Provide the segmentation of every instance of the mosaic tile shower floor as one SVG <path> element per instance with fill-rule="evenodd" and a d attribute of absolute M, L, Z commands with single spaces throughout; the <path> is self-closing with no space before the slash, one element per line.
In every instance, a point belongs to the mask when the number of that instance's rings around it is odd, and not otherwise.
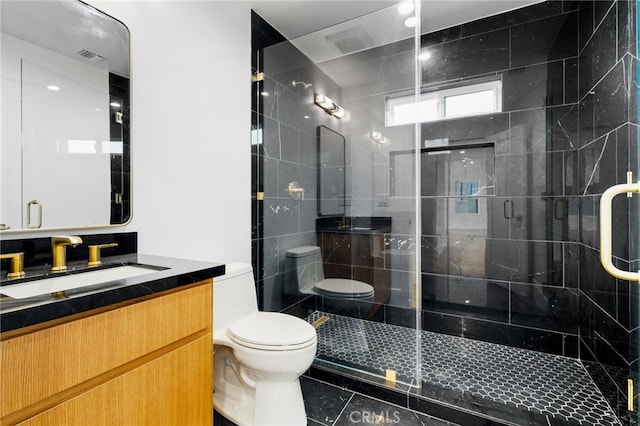
<path fill-rule="evenodd" d="M 430 332 L 422 330 L 421 378 L 424 386 L 433 386 L 468 394 L 495 404 L 500 404 L 520 410 L 524 409 L 573 424 L 596 425 L 619 425 L 617 418 L 579 361 L 570 358 Z M 316 311 L 305 319 L 311 323 L 325 315 L 330 318 L 317 329 L 318 341 L 318 358 L 324 361 L 384 377 L 387 369 L 396 370 L 398 382 L 410 384 L 415 380 L 416 334 L 414 329 L 376 322 L 363 320 Z"/>

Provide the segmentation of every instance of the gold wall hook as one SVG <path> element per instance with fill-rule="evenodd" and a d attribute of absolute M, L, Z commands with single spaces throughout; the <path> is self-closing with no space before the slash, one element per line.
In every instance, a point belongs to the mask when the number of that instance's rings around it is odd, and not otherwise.
<path fill-rule="evenodd" d="M 299 183 L 295 181 L 293 181 L 288 184 L 287 189 L 287 191 L 292 199 L 297 200 L 304 200 L 304 196 L 305 188 L 301 187 Z"/>

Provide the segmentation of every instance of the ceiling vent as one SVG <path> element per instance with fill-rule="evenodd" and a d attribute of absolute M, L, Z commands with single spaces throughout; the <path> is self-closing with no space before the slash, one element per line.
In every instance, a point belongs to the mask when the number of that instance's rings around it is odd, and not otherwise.
<path fill-rule="evenodd" d="M 368 34 L 361 26 L 356 27 L 345 30 L 325 36 L 325 38 L 329 43 L 333 43 L 344 55 L 373 47 L 373 42 L 371 38 Z"/>
<path fill-rule="evenodd" d="M 76 53 L 88 60 L 92 62 L 98 62 L 104 59 L 102 56 L 96 53 L 90 51 L 86 49 L 80 49 L 76 51 Z"/>

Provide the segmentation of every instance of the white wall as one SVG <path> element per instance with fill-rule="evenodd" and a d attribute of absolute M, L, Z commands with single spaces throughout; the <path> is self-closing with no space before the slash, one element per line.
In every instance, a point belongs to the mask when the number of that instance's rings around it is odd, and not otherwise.
<path fill-rule="evenodd" d="M 250 180 L 250 48 L 251 20 L 249 3 L 242 1 L 89 1 L 92 5 L 124 22 L 131 32 L 132 99 L 131 125 L 133 185 L 133 221 L 126 228 L 113 228 L 118 231 L 138 231 L 139 252 L 219 262 L 238 261 L 250 262 L 251 233 Z M 12 238 L 27 238 L 33 234 L 8 234 Z"/>

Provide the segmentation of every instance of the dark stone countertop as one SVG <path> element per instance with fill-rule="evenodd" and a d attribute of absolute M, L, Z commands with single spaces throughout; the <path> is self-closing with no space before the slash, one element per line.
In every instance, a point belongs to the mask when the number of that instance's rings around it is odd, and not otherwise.
<path fill-rule="evenodd" d="M 126 254 L 117 256 L 103 257 L 103 265 L 97 268 L 86 268 L 86 261 L 68 262 L 69 271 L 62 274 L 51 274 L 46 267 L 26 268 L 26 278 L 14 280 L 2 279 L 0 286 L 18 285 L 38 279 L 58 277 L 67 274 L 74 274 L 124 265 L 139 265 L 151 267 L 154 271 L 144 275 L 126 278 L 95 285 L 65 291 L 62 295 L 49 294 L 19 299 L 14 299 L 3 295 L 0 299 L 0 329 L 2 333 L 88 311 L 120 303 L 187 285 L 224 274 L 225 270 L 224 264 L 213 263 L 141 254 Z"/>

